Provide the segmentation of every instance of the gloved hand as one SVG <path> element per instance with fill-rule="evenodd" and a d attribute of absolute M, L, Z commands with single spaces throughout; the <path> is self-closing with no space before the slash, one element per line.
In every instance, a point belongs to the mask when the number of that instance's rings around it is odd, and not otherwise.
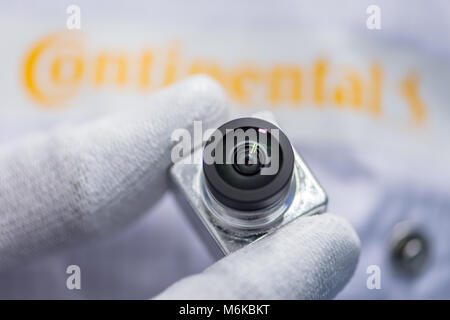
<path fill-rule="evenodd" d="M 148 108 L 113 115 L 76 127 L 59 128 L 47 134 L 38 134 L 0 148 L 0 270 L 37 255 L 78 242 L 112 229 L 118 228 L 137 217 L 157 201 L 167 187 L 167 169 L 171 165 L 170 154 L 173 143 L 170 138 L 173 130 L 180 128 L 192 129 L 194 120 L 202 120 L 204 128 L 213 127 L 225 119 L 225 94 L 215 82 L 205 77 L 194 77 L 153 95 Z M 162 293 L 158 298 L 236 298 L 287 298 L 333 298 L 350 278 L 356 266 L 359 253 L 359 239 L 350 225 L 341 218 L 327 214 L 317 216 L 299 219 L 271 235 L 221 260 L 200 274 L 181 280 Z"/>

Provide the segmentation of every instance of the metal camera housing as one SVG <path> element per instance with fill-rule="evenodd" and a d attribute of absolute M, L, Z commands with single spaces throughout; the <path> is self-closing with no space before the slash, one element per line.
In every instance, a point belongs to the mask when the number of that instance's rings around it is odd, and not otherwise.
<path fill-rule="evenodd" d="M 249 191 L 230 188 L 230 184 L 226 181 L 218 181 L 222 178 L 217 172 L 217 165 L 204 163 L 204 161 L 180 160 L 173 165 L 170 170 L 170 175 L 175 187 L 178 199 L 189 219 L 214 256 L 220 258 L 237 250 L 274 232 L 297 218 L 325 212 L 327 204 L 327 195 L 297 152 L 293 148 L 284 133 L 272 121 L 267 121 L 258 117 L 234 119 L 221 126 L 218 130 L 225 129 L 228 125 L 232 131 L 236 126 L 253 127 L 279 130 L 281 162 L 278 175 L 261 187 L 256 188 Z M 204 144 L 193 149 L 190 159 L 203 159 Z M 243 183 L 251 186 L 252 177 L 258 177 L 251 172 Z M 255 171 L 252 163 L 246 162 L 251 171 Z M 236 166 L 235 171 L 241 171 Z M 266 114 L 264 118 L 271 118 Z M 244 172 L 245 177 L 249 172 Z"/>

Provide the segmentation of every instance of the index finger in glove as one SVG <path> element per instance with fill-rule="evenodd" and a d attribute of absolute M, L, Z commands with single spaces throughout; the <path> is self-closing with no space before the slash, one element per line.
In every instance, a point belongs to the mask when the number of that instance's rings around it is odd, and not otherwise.
<path fill-rule="evenodd" d="M 199 120 L 207 127 L 222 119 L 225 109 L 225 94 L 217 83 L 207 77 L 197 76 L 156 93 L 149 101 L 148 108 L 111 115 L 77 127 L 65 127 L 47 134 L 36 135 L 0 149 L 0 268 L 42 250 L 63 245 L 121 224 L 133 218 L 151 205 L 164 191 L 166 184 L 166 170 L 171 162 L 170 153 L 173 143 L 170 136 L 174 130 L 180 128 L 192 129 L 194 121 Z"/>

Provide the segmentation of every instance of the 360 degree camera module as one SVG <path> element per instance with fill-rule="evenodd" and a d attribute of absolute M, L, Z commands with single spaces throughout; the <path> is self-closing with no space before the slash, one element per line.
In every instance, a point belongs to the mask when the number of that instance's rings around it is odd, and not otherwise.
<path fill-rule="evenodd" d="M 179 203 L 184 207 L 188 217 L 217 258 L 230 253 L 264 236 L 274 232 L 295 219 L 300 217 L 324 212 L 327 204 L 327 196 L 306 165 L 293 148 L 285 133 L 270 119 L 264 119 L 257 117 L 245 117 L 226 122 L 215 130 L 203 147 L 199 146 L 183 161 L 176 162 L 171 169 L 171 176 L 177 188 Z M 201 161 L 193 163 L 188 159 L 201 159 Z"/>

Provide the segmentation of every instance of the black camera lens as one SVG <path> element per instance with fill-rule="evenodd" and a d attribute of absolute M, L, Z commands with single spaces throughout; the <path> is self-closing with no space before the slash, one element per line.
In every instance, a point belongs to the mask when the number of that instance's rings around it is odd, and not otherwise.
<path fill-rule="evenodd" d="M 246 175 L 254 175 L 260 172 L 262 168 L 266 162 L 267 155 L 267 151 L 264 150 L 264 146 L 255 141 L 245 142 L 240 145 L 235 147 L 233 159 L 234 159 L 233 167 L 240 173 Z"/>
<path fill-rule="evenodd" d="M 233 209 L 248 211 L 263 209 L 280 200 L 288 191 L 292 178 L 294 166 L 294 156 L 291 144 L 283 132 L 277 127 L 271 123 L 257 118 L 240 118 L 228 122 L 221 126 L 207 143 L 204 150 L 203 170 L 207 187 L 216 200 Z M 212 161 L 207 161 L 207 157 L 213 157 Z"/>

